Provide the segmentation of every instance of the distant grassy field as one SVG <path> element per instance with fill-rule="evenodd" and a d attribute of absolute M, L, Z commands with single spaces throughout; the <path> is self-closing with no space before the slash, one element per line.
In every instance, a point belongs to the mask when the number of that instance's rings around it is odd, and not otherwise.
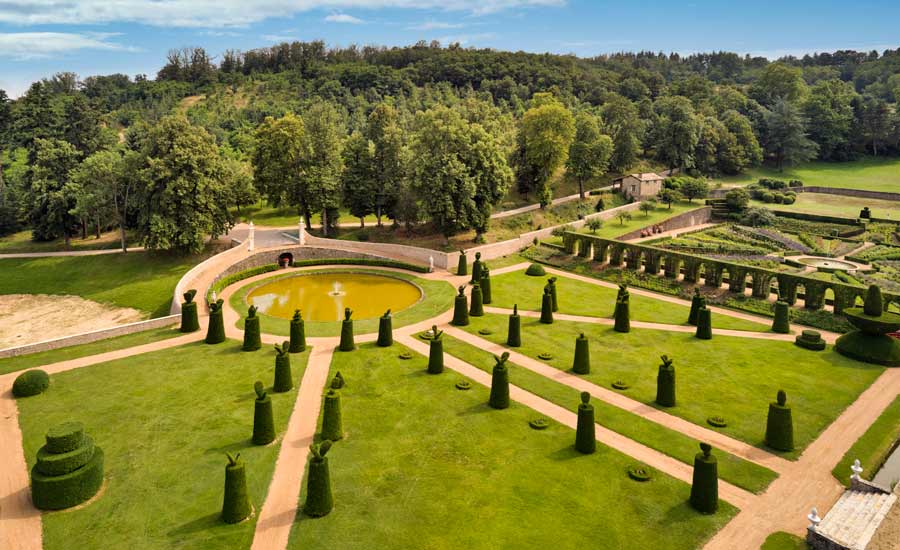
<path fill-rule="evenodd" d="M 820 193 L 801 193 L 797 195 L 796 202 L 790 205 L 782 204 L 768 204 L 761 201 L 752 201 L 752 206 L 763 206 L 771 209 L 852 218 L 856 218 L 864 207 L 869 207 L 873 217 L 895 220 L 900 220 L 900 202 L 894 201 L 824 194 Z"/>
<path fill-rule="evenodd" d="M 25 230 L 0 238 L 0 254 L 17 253 L 47 252 L 66 251 L 64 239 L 45 242 L 32 241 L 32 230 Z M 102 233 L 99 239 L 92 234 L 85 239 L 78 237 L 72 238 L 70 242 L 70 250 L 82 250 L 115 249 L 120 247 L 118 230 Z M 128 235 L 128 246 L 136 246 L 136 241 L 133 235 Z"/>
<path fill-rule="evenodd" d="M 891 192 L 900 192 L 900 158 L 866 158 L 857 161 L 838 163 L 814 162 L 786 168 L 782 172 L 766 167 L 756 168 L 738 176 L 722 178 L 721 183 L 746 184 L 752 183 L 763 177 L 785 180 L 798 179 L 806 186 L 836 187 Z"/>

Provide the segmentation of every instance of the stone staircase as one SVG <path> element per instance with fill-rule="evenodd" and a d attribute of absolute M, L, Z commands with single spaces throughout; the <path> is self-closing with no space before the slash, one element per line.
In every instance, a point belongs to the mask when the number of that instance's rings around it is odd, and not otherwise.
<path fill-rule="evenodd" d="M 807 540 L 814 549 L 821 550 L 864 550 L 899 497 L 867 482 L 855 482 L 850 490 L 846 491 L 816 527 L 810 527 Z"/>
<path fill-rule="evenodd" d="M 715 199 L 707 199 L 706 204 L 712 207 L 712 216 L 717 219 L 722 219 L 727 218 L 730 211 L 726 203 L 725 199 L 713 198 Z"/>

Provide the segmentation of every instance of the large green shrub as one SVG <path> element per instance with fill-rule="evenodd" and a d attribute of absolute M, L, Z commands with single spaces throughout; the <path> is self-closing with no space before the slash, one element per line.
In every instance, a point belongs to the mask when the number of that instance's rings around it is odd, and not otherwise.
<path fill-rule="evenodd" d="M 780 301 L 775 302 L 774 315 L 774 319 L 772 327 L 772 331 L 778 333 L 786 334 L 790 333 L 789 306 L 786 302 Z"/>
<path fill-rule="evenodd" d="M 254 420 L 253 425 L 252 440 L 255 445 L 265 445 L 273 441 L 276 436 L 271 398 L 264 389 L 262 382 L 257 381 L 254 386 L 256 397 L 254 408 Z"/>
<path fill-rule="evenodd" d="M 184 333 L 194 332 L 200 330 L 198 314 L 197 303 L 193 301 L 197 291 L 196 289 L 191 289 L 183 294 L 184 300 L 181 307 L 181 322 L 180 331 Z"/>
<path fill-rule="evenodd" d="M 262 346 L 260 330 L 260 319 L 257 315 L 257 306 L 251 305 L 248 310 L 248 314 L 244 322 L 244 334 L 242 348 L 243 351 L 254 351 L 259 350 Z"/>
<path fill-rule="evenodd" d="M 102 450 L 96 446 L 90 437 L 85 435 L 83 427 L 79 422 L 68 422 L 51 428 L 46 435 L 46 444 L 38 450 L 36 463 L 31 471 L 31 481 L 32 501 L 37 508 L 45 510 L 57 510 L 71 507 L 86 501 L 95 495 L 103 483 L 104 457 Z"/>
<path fill-rule="evenodd" d="M 661 355 L 662 363 L 659 367 L 657 378 L 657 386 L 656 403 L 665 407 L 674 407 L 676 404 L 676 372 L 672 360 L 665 355 Z"/>
<path fill-rule="evenodd" d="M 469 316 L 476 317 L 484 316 L 483 299 L 481 287 L 479 283 L 475 283 L 472 288 L 471 295 L 471 300 L 469 312 Z"/>
<path fill-rule="evenodd" d="M 552 294 L 551 296 L 551 290 L 545 286 L 542 297 L 541 310 L 540 322 L 546 324 L 553 324 Z"/>
<path fill-rule="evenodd" d="M 458 286 L 458 294 L 455 298 L 454 303 L 454 315 L 451 324 L 455 326 L 467 326 L 469 323 L 469 319 L 467 298 L 465 295 L 465 286 Z"/>
<path fill-rule="evenodd" d="M 698 312 L 697 327 L 695 333 L 696 338 L 703 339 L 712 339 L 712 329 L 711 310 L 706 307 L 702 307 Z"/>
<path fill-rule="evenodd" d="M 223 306 L 224 302 L 221 298 L 214 302 L 209 303 L 209 312 L 208 331 L 205 340 L 206 344 L 218 344 L 224 342 L 226 338 L 225 333 L 223 314 Z"/>
<path fill-rule="evenodd" d="M 900 329 L 900 314 L 885 311 L 881 289 L 875 285 L 870 285 L 866 295 L 863 308 L 849 308 L 844 311 L 844 315 L 856 329 L 838 338 L 835 343 L 835 348 L 839 353 L 860 361 L 892 367 L 900 366 L 900 341 L 887 335 Z"/>
<path fill-rule="evenodd" d="M 545 276 L 546 272 L 543 266 L 536 263 L 531 263 L 524 273 L 528 276 Z"/>
<path fill-rule="evenodd" d="M 276 352 L 275 363 L 275 371 L 273 387 L 273 392 L 278 393 L 286 392 L 292 389 L 293 385 L 289 349 L 289 342 L 285 342 L 274 346 Z"/>
<path fill-rule="evenodd" d="M 481 273 L 482 264 L 481 259 L 481 252 L 476 252 L 474 261 L 472 265 L 472 275 L 470 283 L 473 284 L 480 282 L 482 274 Z"/>
<path fill-rule="evenodd" d="M 765 438 L 765 444 L 774 449 L 781 451 L 791 451 L 794 449 L 792 415 L 791 409 L 786 403 L 786 394 L 783 390 L 779 390 L 777 394 L 777 400 L 769 405 Z"/>
<path fill-rule="evenodd" d="M 583 332 L 576 338 L 575 351 L 573 362 L 573 371 L 577 374 L 590 374 L 590 358 L 589 341 Z"/>
<path fill-rule="evenodd" d="M 439 374 L 443 372 L 444 366 L 444 357 L 442 336 L 443 332 L 438 330 L 436 326 L 432 326 L 432 337 L 429 342 L 429 356 L 427 368 L 427 372 L 430 374 Z"/>
<path fill-rule="evenodd" d="M 341 409 L 341 396 L 339 391 L 333 388 L 329 388 L 324 397 L 322 429 L 321 435 L 322 439 L 326 440 L 337 441 L 343 438 L 342 416 Z"/>
<path fill-rule="evenodd" d="M 710 444 L 700 443 L 701 452 L 695 456 L 690 501 L 691 506 L 701 513 L 708 514 L 715 513 L 718 507 L 718 487 L 717 460 L 711 453 L 711 448 Z"/>
<path fill-rule="evenodd" d="M 225 480 L 222 516 L 223 521 L 230 524 L 238 523 L 249 517 L 252 511 L 247 489 L 245 465 L 240 460 L 240 454 L 233 456 L 226 452 L 228 460 L 225 470 Z"/>
<path fill-rule="evenodd" d="M 558 309 L 558 303 L 557 290 L 556 285 L 557 277 L 550 277 L 546 285 L 550 291 L 552 311 L 557 313 Z"/>
<path fill-rule="evenodd" d="M 482 275 L 480 282 L 480 286 L 482 294 L 482 304 L 489 304 L 492 302 L 492 298 L 490 274 L 487 264 L 483 264 L 481 269 Z"/>
<path fill-rule="evenodd" d="M 302 318 L 300 309 L 296 309 L 290 322 L 290 340 L 289 349 L 290 353 L 299 353 L 305 351 L 306 347 L 305 330 L 305 324 Z"/>
<path fill-rule="evenodd" d="M 44 370 L 35 369 L 29 370 L 17 376 L 13 384 L 12 391 L 13 396 L 17 398 L 34 396 L 43 393 L 49 386 L 50 382 L 48 374 Z"/>
<path fill-rule="evenodd" d="M 388 347 L 393 344 L 392 327 L 392 321 L 391 310 L 389 309 L 380 317 L 379 322 L 378 336 L 376 344 L 380 347 Z"/>
<path fill-rule="evenodd" d="M 457 275 L 462 276 L 468 275 L 467 257 L 465 251 L 461 250 L 458 258 Z"/>
<path fill-rule="evenodd" d="M 695 292 L 692 298 L 688 322 L 691 325 L 696 325 L 697 323 L 698 313 L 700 309 L 706 306 L 706 301 L 704 297 L 700 294 L 699 288 L 695 288 Z"/>
<path fill-rule="evenodd" d="M 509 316 L 508 329 L 508 336 L 506 345 L 510 347 L 521 347 L 521 319 L 518 313 L 517 304 L 514 304 L 514 308 L 513 313 Z"/>
<path fill-rule="evenodd" d="M 508 408 L 510 403 L 509 380 L 508 368 L 506 364 L 509 357 L 509 352 L 504 352 L 500 357 L 494 355 L 496 365 L 492 369 L 492 380 L 489 400 L 489 404 L 492 408 L 499 409 L 504 409 Z"/>
<path fill-rule="evenodd" d="M 352 351 L 355 349 L 353 325 L 353 322 L 351 318 L 352 314 L 352 310 L 346 307 L 344 313 L 345 317 L 342 322 L 341 329 L 340 341 L 338 349 L 343 352 Z"/>
<path fill-rule="evenodd" d="M 581 392 L 581 402 L 578 407 L 577 414 L 577 422 L 575 448 L 579 452 L 585 454 L 590 454 L 596 452 L 596 435 L 595 430 L 594 407 L 590 403 L 590 392 Z"/>
<path fill-rule="evenodd" d="M 795 338 L 795 344 L 801 347 L 815 351 L 820 351 L 826 349 L 826 343 L 824 339 L 822 339 L 820 333 L 817 331 L 809 329 L 804 329 L 801 334 Z"/>
<path fill-rule="evenodd" d="M 324 440 L 320 444 L 310 446 L 310 454 L 309 469 L 307 477 L 307 490 L 306 499 L 303 510 L 306 515 L 314 518 L 323 517 L 330 513 L 334 505 L 330 479 L 327 454 L 333 443 L 329 440 Z"/>

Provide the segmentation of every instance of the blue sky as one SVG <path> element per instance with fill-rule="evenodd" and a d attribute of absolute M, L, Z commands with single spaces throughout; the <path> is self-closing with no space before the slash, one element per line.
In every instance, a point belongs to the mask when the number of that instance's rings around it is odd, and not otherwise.
<path fill-rule="evenodd" d="M 24 91 L 30 82 L 59 71 L 73 71 L 82 76 L 115 73 L 155 75 L 170 48 L 201 45 L 215 56 L 228 48 L 247 50 L 287 40 L 324 40 L 331 45 L 365 44 L 404 45 L 423 39 L 481 47 L 538 52 L 574 53 L 583 56 L 627 50 L 677 51 L 683 53 L 724 50 L 770 57 L 840 49 L 877 50 L 900 47 L 900 2 L 864 0 L 853 2 L 798 0 L 740 2 L 697 0 L 670 2 L 658 0 L 595 1 L 579 0 L 0 0 L 0 87 L 14 96 Z"/>

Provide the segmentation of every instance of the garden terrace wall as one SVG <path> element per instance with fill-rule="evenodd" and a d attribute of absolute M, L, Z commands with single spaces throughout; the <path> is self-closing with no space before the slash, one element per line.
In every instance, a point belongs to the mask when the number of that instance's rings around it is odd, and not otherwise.
<path fill-rule="evenodd" d="M 708 223 L 712 220 L 712 209 L 709 205 L 698 209 L 689 211 L 672 217 L 652 225 L 661 227 L 662 231 L 667 231 L 685 228 Z M 629 240 L 641 237 L 641 231 L 645 228 L 641 228 L 620 236 L 616 239 L 623 240 Z"/>
<path fill-rule="evenodd" d="M 791 187 L 790 190 L 799 193 L 817 193 L 846 196 L 861 198 L 865 198 L 896 201 L 900 201 L 900 193 L 877 191 L 858 189 L 836 188 L 812 186 Z"/>
<path fill-rule="evenodd" d="M 607 262 L 612 266 L 624 265 L 631 269 L 639 270 L 643 264 L 649 274 L 658 275 L 661 269 L 667 278 L 676 278 L 683 271 L 685 282 L 699 283 L 702 278 L 704 284 L 718 288 L 727 279 L 729 291 L 742 294 L 749 285 L 754 297 L 768 299 L 771 293 L 773 283 L 777 283 L 785 301 L 793 305 L 798 297 L 803 296 L 807 309 L 822 309 L 825 304 L 825 293 L 830 288 L 834 294 L 834 313 L 840 313 L 857 298 L 865 296 L 866 288 L 835 282 L 828 282 L 813 278 L 689 254 L 636 243 L 629 243 L 597 236 L 567 231 L 563 236 L 564 251 L 601 262 Z M 884 293 L 886 301 L 900 303 L 900 296 Z M 801 286 L 804 292 L 799 292 Z"/>

